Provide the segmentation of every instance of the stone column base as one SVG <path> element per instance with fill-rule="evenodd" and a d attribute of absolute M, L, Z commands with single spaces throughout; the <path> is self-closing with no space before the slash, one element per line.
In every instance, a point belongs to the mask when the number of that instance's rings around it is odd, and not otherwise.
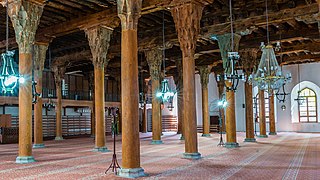
<path fill-rule="evenodd" d="M 16 163 L 20 164 L 24 164 L 36 162 L 33 156 L 18 156 L 16 159 Z"/>
<path fill-rule="evenodd" d="M 269 135 L 277 135 L 277 133 L 275 132 L 269 132 Z"/>
<path fill-rule="evenodd" d="M 121 168 L 118 173 L 118 176 L 126 178 L 135 178 L 148 176 L 144 173 L 144 169 L 140 168 L 133 168 L 127 169 Z"/>
<path fill-rule="evenodd" d="M 108 147 L 95 147 L 93 150 L 93 152 L 109 152 L 111 151 L 106 148 Z"/>
<path fill-rule="evenodd" d="M 182 134 L 179 140 L 185 140 L 184 136 Z"/>
<path fill-rule="evenodd" d="M 211 137 L 211 134 L 204 134 L 200 135 L 203 137 Z"/>
<path fill-rule="evenodd" d="M 254 138 L 245 138 L 244 142 L 256 142 L 256 139 Z"/>
<path fill-rule="evenodd" d="M 225 147 L 228 148 L 235 148 L 240 147 L 238 143 L 232 142 L 227 142 L 226 144 L 225 142 Z"/>
<path fill-rule="evenodd" d="M 268 135 L 257 135 L 258 138 L 268 138 Z"/>
<path fill-rule="evenodd" d="M 33 147 L 34 149 L 45 148 L 45 145 L 43 144 L 33 144 Z"/>
<path fill-rule="evenodd" d="M 183 158 L 188 159 L 200 159 L 201 158 L 201 154 L 197 152 L 198 153 L 183 153 Z"/>
<path fill-rule="evenodd" d="M 63 137 L 55 137 L 56 142 L 57 141 L 64 140 Z"/>
<path fill-rule="evenodd" d="M 164 144 L 163 143 L 163 141 L 161 140 L 152 140 L 151 144 L 154 145 Z"/>

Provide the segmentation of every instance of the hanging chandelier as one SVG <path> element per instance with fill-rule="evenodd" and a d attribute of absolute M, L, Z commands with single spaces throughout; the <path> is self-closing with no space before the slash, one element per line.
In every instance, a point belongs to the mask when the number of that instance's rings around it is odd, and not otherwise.
<path fill-rule="evenodd" d="M 14 51 L 8 51 L 2 54 L 1 53 L 2 64 L 2 68 L 0 78 L 2 87 L 2 91 L 4 94 L 9 93 L 13 94 L 14 90 L 17 86 L 18 84 L 19 76 L 15 71 L 13 64 L 14 58 L 13 59 L 14 53 Z M 23 84 L 24 79 L 22 78 L 20 80 Z"/>
<path fill-rule="evenodd" d="M 275 52 L 273 47 L 270 43 L 268 17 L 268 1 L 266 0 L 266 19 L 267 25 L 266 23 L 267 31 L 267 39 L 268 45 L 265 46 L 263 42 L 261 44 L 262 56 L 254 78 L 255 83 L 261 91 L 262 90 L 269 91 L 270 94 L 274 91 L 272 90 L 277 90 L 282 86 L 286 83 L 285 82 L 290 80 L 292 75 L 288 74 L 287 73 L 287 77 L 283 76 L 282 71 L 280 67 L 276 58 Z"/>
<path fill-rule="evenodd" d="M 170 103 L 168 104 L 173 103 L 173 99 L 175 94 L 172 89 L 169 88 L 169 83 L 167 79 L 164 77 L 166 77 L 165 62 L 165 26 L 164 15 L 164 11 L 163 14 L 163 27 L 162 31 L 163 41 L 163 69 L 164 79 L 161 83 L 161 92 L 157 92 L 156 97 L 161 98 L 162 102 L 163 103 L 168 102 Z M 171 109 L 172 111 L 173 106 L 170 107 L 172 107 Z"/>
<path fill-rule="evenodd" d="M 223 77 L 221 78 L 219 74 L 217 77 L 217 81 L 223 81 L 227 91 L 236 91 L 240 80 L 245 80 L 245 76 L 243 74 L 239 74 L 237 70 L 236 71 L 236 67 L 240 65 L 239 63 L 240 61 L 240 56 L 238 52 L 234 52 L 234 36 L 233 23 L 232 4 L 232 0 L 229 0 L 230 22 L 231 20 L 231 52 L 228 52 L 227 54 L 227 58 L 225 64 Z M 230 85 L 228 85 L 225 83 L 226 81 L 230 83 L 232 84 Z"/>
<path fill-rule="evenodd" d="M 302 105 L 305 101 L 305 97 L 304 99 L 301 95 L 302 89 L 301 91 L 301 87 L 300 83 L 301 85 L 300 78 L 300 66 L 298 63 L 298 77 L 299 89 L 297 94 L 298 94 L 296 99 L 293 99 L 298 102 L 298 105 Z"/>

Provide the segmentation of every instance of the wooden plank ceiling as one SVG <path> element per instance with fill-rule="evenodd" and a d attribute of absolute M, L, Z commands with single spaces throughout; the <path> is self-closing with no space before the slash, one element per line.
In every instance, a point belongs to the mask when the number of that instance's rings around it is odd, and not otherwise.
<path fill-rule="evenodd" d="M 50 45 L 51 59 L 58 61 L 67 61 L 68 67 L 68 71 L 75 71 L 80 70 L 83 72 L 92 71 L 93 67 L 90 58 L 90 50 L 87 39 L 81 27 L 85 23 L 89 23 L 104 22 L 99 17 L 117 18 L 116 13 L 116 0 L 49 0 L 46 3 L 37 34 L 37 39 L 43 40 L 49 35 L 56 36 Z M 277 53 L 279 62 L 284 65 L 290 64 L 316 62 L 320 60 L 320 49 L 319 20 L 319 7 L 316 0 L 269 0 L 270 38 L 273 44 L 281 40 L 282 49 Z M 138 38 L 139 36 L 139 64 L 144 71 L 148 71 L 148 66 L 144 56 L 143 50 L 151 46 L 162 44 L 163 20 L 165 23 L 165 39 L 166 43 L 170 43 L 172 47 L 166 50 L 166 68 L 169 74 L 175 74 L 176 70 L 175 61 L 181 59 L 181 53 L 173 20 L 170 12 L 164 7 L 171 2 L 168 0 L 160 1 L 156 0 L 144 0 L 144 6 L 143 14 L 139 21 Z M 214 2 L 206 6 L 201 23 L 201 34 L 197 45 L 196 56 L 196 66 L 213 64 L 218 67 L 221 67 L 221 58 L 218 46 L 216 41 L 212 39 L 212 35 L 217 35 L 226 33 L 230 33 L 230 24 L 228 0 L 215 0 Z M 240 49 L 253 48 L 259 48 L 260 42 L 266 42 L 265 0 L 236 0 L 233 8 L 235 32 L 243 34 L 240 43 Z M 110 63 L 106 69 L 107 73 L 113 75 L 120 75 L 120 44 L 121 30 L 118 26 L 114 31 L 109 52 Z M 3 21 L 0 22 L 0 50 L 3 52 L 5 48 L 5 8 L 0 7 L 0 17 Z M 14 38 L 14 31 L 10 23 L 10 50 L 17 47 Z M 48 69 L 49 63 L 49 54 L 45 65 Z M 75 26 L 68 26 L 70 24 Z"/>

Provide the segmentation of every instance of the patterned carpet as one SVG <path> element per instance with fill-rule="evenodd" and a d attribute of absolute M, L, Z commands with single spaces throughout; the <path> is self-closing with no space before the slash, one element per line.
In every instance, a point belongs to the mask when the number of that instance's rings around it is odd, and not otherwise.
<path fill-rule="evenodd" d="M 228 149 L 221 147 L 217 147 L 219 140 L 219 135 L 214 133 L 212 137 L 198 137 L 199 145 L 199 151 L 202 155 L 202 159 L 193 161 L 181 158 L 184 151 L 184 141 L 178 140 L 180 136 L 173 133 L 165 133 L 163 137 L 164 144 L 160 145 L 150 145 L 151 138 L 151 134 L 141 134 L 141 164 L 148 176 L 140 179 L 184 179 L 182 180 L 195 179 L 203 180 L 210 179 L 282 179 L 320 179 L 320 134 L 300 133 L 280 133 L 276 136 L 269 136 L 269 138 L 259 139 L 257 143 L 243 143 L 245 133 L 238 133 L 238 141 L 241 147 L 236 149 Z M 17 155 L 17 144 L 4 145 L 0 145 L 0 179 L 92 179 L 122 179 L 110 173 L 106 175 L 104 172 L 111 162 L 112 153 L 100 153 L 92 152 L 94 144 L 93 138 L 76 138 L 60 141 L 45 141 L 46 148 L 33 150 L 33 154 L 37 162 L 32 164 L 20 165 L 15 163 L 15 159 Z M 119 163 L 121 164 L 121 145 L 119 140 L 117 146 Z M 112 139 L 108 136 L 107 143 L 107 147 L 112 150 Z"/>

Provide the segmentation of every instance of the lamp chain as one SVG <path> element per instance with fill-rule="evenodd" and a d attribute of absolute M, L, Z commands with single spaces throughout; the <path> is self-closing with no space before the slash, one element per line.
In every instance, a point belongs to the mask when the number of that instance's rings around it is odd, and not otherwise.
<path fill-rule="evenodd" d="M 231 49 L 233 53 L 234 50 L 234 37 L 233 22 L 232 7 L 232 0 L 229 0 L 229 7 L 230 15 L 231 29 L 231 47 L 232 45 Z"/>
<path fill-rule="evenodd" d="M 163 18 L 162 27 L 163 25 L 162 29 L 163 43 L 163 65 L 164 71 L 163 69 L 164 73 L 164 78 L 166 76 L 165 73 L 166 75 L 165 62 L 165 22 L 164 18 L 165 14 L 164 16 L 164 10 L 163 12 L 162 16 L 163 14 Z"/>
<path fill-rule="evenodd" d="M 6 0 L 6 52 L 8 52 L 9 47 L 8 49 L 9 43 L 9 18 L 8 11 L 9 11 L 8 8 L 9 10 L 8 5 L 8 0 Z"/>
<path fill-rule="evenodd" d="M 267 36 L 267 40 L 269 46 L 270 40 L 269 27 L 269 23 L 268 8 L 268 0 L 266 0 L 266 24 Z"/>

